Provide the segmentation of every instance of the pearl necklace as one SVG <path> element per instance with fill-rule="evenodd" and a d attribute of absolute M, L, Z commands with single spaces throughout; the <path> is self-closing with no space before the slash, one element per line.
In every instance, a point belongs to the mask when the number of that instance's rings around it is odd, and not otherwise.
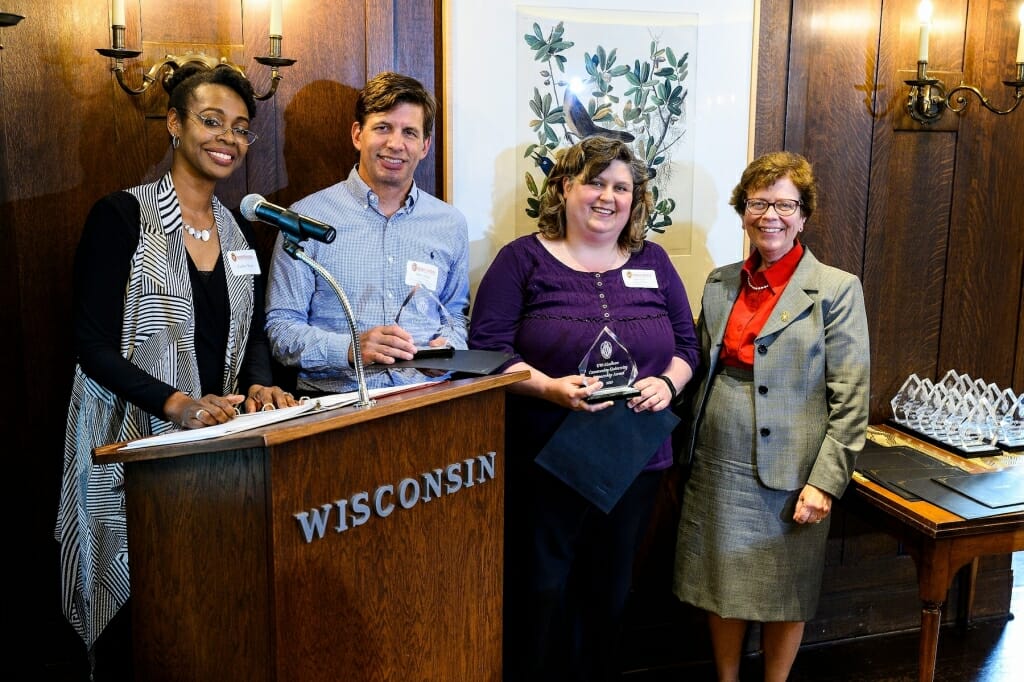
<path fill-rule="evenodd" d="M 207 229 L 198 230 L 190 225 L 183 222 L 182 224 L 185 231 L 196 239 L 206 242 L 210 240 L 212 227 Z"/>
<path fill-rule="evenodd" d="M 743 272 L 746 274 L 747 282 L 747 286 L 753 291 L 762 291 L 766 289 L 770 286 L 767 280 L 765 284 L 757 286 L 752 283 L 751 275 L 746 271 Z"/>

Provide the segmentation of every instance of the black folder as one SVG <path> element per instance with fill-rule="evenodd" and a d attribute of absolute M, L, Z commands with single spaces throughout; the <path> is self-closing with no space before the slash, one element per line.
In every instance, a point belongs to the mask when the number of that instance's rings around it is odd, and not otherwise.
<path fill-rule="evenodd" d="M 680 421 L 671 410 L 633 412 L 624 401 L 616 401 L 612 406 L 597 412 L 574 411 L 569 414 L 535 459 L 536 463 L 564 482 L 605 513 L 610 512 L 629 486 Z"/>
<path fill-rule="evenodd" d="M 1024 471 L 1007 469 L 998 471 L 956 475 L 935 478 L 936 481 L 991 508 L 999 508 L 1017 505 L 1024 505 Z"/>
<path fill-rule="evenodd" d="M 450 356 L 445 357 L 431 356 L 427 357 L 418 355 L 411 360 L 405 361 L 398 361 L 386 367 L 392 368 L 409 367 L 424 369 L 451 371 L 476 375 L 489 375 L 513 356 L 509 353 L 497 351 L 475 350 L 453 350 Z"/>

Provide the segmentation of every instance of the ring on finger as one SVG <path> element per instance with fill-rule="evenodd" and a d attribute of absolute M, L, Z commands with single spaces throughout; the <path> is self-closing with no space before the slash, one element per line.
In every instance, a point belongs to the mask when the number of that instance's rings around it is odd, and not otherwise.
<path fill-rule="evenodd" d="M 198 420 L 202 420 L 202 414 L 207 411 L 206 410 L 201 408 L 196 411 L 194 419 Z"/>

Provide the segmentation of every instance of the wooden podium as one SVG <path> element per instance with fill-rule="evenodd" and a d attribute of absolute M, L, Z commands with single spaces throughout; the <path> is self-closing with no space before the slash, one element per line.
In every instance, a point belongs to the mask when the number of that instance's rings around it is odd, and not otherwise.
<path fill-rule="evenodd" d="M 95 451 L 96 463 L 125 462 L 135 668 L 137 680 L 341 682 L 371 680 L 406 682 L 497 681 L 501 679 L 504 446 L 504 387 L 529 376 L 521 373 L 454 381 L 383 398 L 374 407 L 335 409 L 212 440 L 126 451 L 113 444 Z"/>

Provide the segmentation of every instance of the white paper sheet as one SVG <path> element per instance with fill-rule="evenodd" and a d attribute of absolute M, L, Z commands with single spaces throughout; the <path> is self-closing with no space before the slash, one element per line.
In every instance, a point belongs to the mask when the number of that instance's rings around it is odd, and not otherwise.
<path fill-rule="evenodd" d="M 128 442 L 120 449 L 130 450 L 161 445 L 166 445 L 207 440 L 264 426 L 287 420 L 309 413 L 339 408 L 354 404 L 359 400 L 358 391 L 344 393 L 333 394 L 307 400 L 296 406 L 238 415 L 228 422 L 196 429 L 189 429 L 165 433 Z M 429 381 L 414 384 L 368 390 L 369 397 L 374 398 L 431 385 L 438 382 Z"/>

